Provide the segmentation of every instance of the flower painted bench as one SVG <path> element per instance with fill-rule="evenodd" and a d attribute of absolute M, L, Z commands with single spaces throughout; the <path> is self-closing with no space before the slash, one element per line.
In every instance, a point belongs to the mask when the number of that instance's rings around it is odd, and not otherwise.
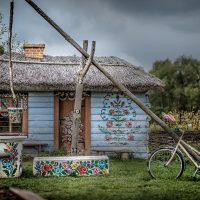
<path fill-rule="evenodd" d="M 108 174 L 109 172 L 109 160 L 107 156 L 63 156 L 61 157 L 35 157 L 33 161 L 33 174 L 37 176 L 64 176 L 71 175 L 84 176 L 102 174 Z"/>

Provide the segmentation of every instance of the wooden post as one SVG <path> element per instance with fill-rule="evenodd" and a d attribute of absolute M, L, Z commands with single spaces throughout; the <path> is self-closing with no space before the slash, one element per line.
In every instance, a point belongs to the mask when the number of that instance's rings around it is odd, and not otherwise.
<path fill-rule="evenodd" d="M 58 150 L 59 148 L 59 96 L 54 96 L 54 146 L 55 150 Z"/>
<path fill-rule="evenodd" d="M 85 115 L 84 113 L 85 119 L 85 155 L 88 156 L 91 154 L 91 126 L 90 128 L 91 120 L 91 98 L 90 96 L 86 96 L 85 99 Z"/>
<path fill-rule="evenodd" d="M 83 81 L 84 77 L 88 70 L 92 62 L 95 50 L 95 41 L 93 41 L 92 44 L 91 52 L 90 56 L 85 65 L 78 76 L 77 81 L 75 97 L 74 111 L 73 116 L 73 126 L 72 133 L 71 150 L 71 155 L 73 156 L 77 155 L 77 150 L 78 138 L 80 130 L 81 118 L 81 106 L 82 102 L 83 86 Z M 83 60 L 82 65 L 84 61 L 85 60 Z"/>
<path fill-rule="evenodd" d="M 115 86 L 123 93 L 134 102 L 146 113 L 157 123 L 167 132 L 169 133 L 169 135 L 177 141 L 179 140 L 179 138 L 177 134 L 163 121 L 156 115 L 147 107 L 144 105 L 142 101 L 141 101 L 133 94 L 123 85 L 109 74 L 100 64 L 93 59 L 92 64 L 96 66 Z M 73 46 L 84 56 L 87 58 L 89 58 L 89 54 L 79 45 L 75 42 L 76 41 L 72 38 L 62 29 L 43 11 L 31 0 L 25 0 L 28 4 L 34 8 L 36 12 L 40 15 L 63 36 L 65 40 L 66 40 Z M 189 146 L 182 142 L 181 141 L 182 144 L 185 148 L 195 159 L 200 161 L 200 157 L 194 152 L 193 152 Z"/>

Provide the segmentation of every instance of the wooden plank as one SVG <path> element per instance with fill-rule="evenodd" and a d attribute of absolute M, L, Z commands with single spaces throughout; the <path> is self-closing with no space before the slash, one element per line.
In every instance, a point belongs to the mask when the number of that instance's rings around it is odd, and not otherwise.
<path fill-rule="evenodd" d="M 146 134 L 150 132 L 150 129 L 148 128 L 133 128 L 129 130 L 130 133 L 137 134 Z M 96 128 L 91 128 L 91 135 L 94 134 L 106 134 L 104 133 L 100 130 L 101 129 L 94 127 Z M 112 128 L 108 129 L 111 130 L 111 133 L 113 130 L 117 130 L 119 128 Z M 127 128 L 120 128 L 121 131 L 123 131 L 123 129 L 127 130 Z"/>
<path fill-rule="evenodd" d="M 28 138 L 29 142 L 31 140 L 46 141 L 53 141 L 54 139 L 54 138 L 53 134 L 39 134 L 33 133 L 35 134 L 29 134 Z"/>
<path fill-rule="evenodd" d="M 54 96 L 54 147 L 56 150 L 59 149 L 59 96 Z"/>
<path fill-rule="evenodd" d="M 86 96 L 88 97 L 85 97 L 85 155 L 90 155 L 91 153 L 91 117 L 90 113 L 91 107 L 91 100 L 90 96 Z"/>
<path fill-rule="evenodd" d="M 103 104 L 104 98 L 100 97 L 94 97 L 91 99 L 91 103 L 92 107 L 98 107 L 98 105 Z M 141 98 L 139 99 L 144 103 L 149 103 L 145 97 Z M 123 101 L 127 101 L 127 98 L 119 98 Z M 138 105 L 133 102 L 132 104 L 136 106 Z M 113 100 L 116 98 L 109 98 Z"/>
<path fill-rule="evenodd" d="M 24 190 L 13 188 L 12 187 L 8 189 L 12 192 L 11 193 L 15 194 L 18 198 L 18 199 L 25 200 L 32 200 L 30 199 L 35 200 L 46 200 L 44 199 L 38 195 L 32 192 Z"/>
<path fill-rule="evenodd" d="M 53 110 L 53 106 L 52 108 L 29 108 L 29 111 L 30 115 L 53 115 L 54 114 Z"/>
<path fill-rule="evenodd" d="M 102 111 L 102 108 L 91 108 L 91 114 L 94 115 L 98 115 L 99 114 L 100 115 Z M 136 113 L 136 115 L 145 115 L 145 112 L 141 109 L 137 107 L 137 108 L 134 109 Z"/>
<path fill-rule="evenodd" d="M 28 135 L 28 108 L 27 111 L 23 111 L 22 127 L 22 131 L 24 135 Z"/>
<path fill-rule="evenodd" d="M 54 120 L 54 116 L 52 115 L 48 115 L 50 114 L 46 115 L 48 114 L 44 115 L 30 115 L 30 113 L 28 119 L 31 121 L 49 121 Z"/>
<path fill-rule="evenodd" d="M 29 121 L 29 127 L 32 128 L 37 128 L 35 127 L 40 128 L 48 128 L 46 127 L 50 128 L 53 128 L 54 126 L 54 122 L 52 121 Z"/>
<path fill-rule="evenodd" d="M 54 134 L 54 130 L 51 128 L 46 127 L 44 128 L 32 127 L 34 128 L 29 128 L 28 131 L 30 134 L 36 134 L 34 133 L 38 134 L 36 133 L 41 134 L 52 134 L 53 135 Z"/>
<path fill-rule="evenodd" d="M 136 127 L 141 128 L 145 128 L 149 127 L 149 123 L 145 121 L 134 121 L 132 126 L 134 127 L 132 128 L 138 128 Z M 97 128 L 101 126 L 101 127 L 105 127 L 106 129 L 107 125 L 106 126 L 107 122 L 108 121 L 92 121 L 91 124 L 91 128 Z M 117 127 L 115 123 L 113 123 L 112 128 L 122 128 L 126 128 L 126 126 L 125 122 L 123 122 L 120 127 L 118 125 Z M 130 127 L 129 129 L 131 129 Z"/>
<path fill-rule="evenodd" d="M 134 152 L 141 153 L 145 153 L 149 150 L 148 149 L 147 147 L 126 147 L 122 146 L 120 147 L 91 147 L 91 150 L 94 151 L 98 151 L 113 152 Z"/>
<path fill-rule="evenodd" d="M 53 103 L 51 102 L 31 102 L 29 106 L 29 108 L 52 108 L 53 107 Z"/>
<path fill-rule="evenodd" d="M 100 97 L 104 98 L 108 93 L 96 92 L 92 92 L 91 94 L 91 98 L 96 98 L 94 97 L 98 98 Z M 140 92 L 142 93 L 134 93 L 134 94 L 137 98 L 141 98 L 145 96 L 146 93 Z M 120 98 L 124 98 L 125 97 L 123 93 L 122 95 L 120 92 L 114 92 L 113 95 L 113 97 L 117 96 L 115 95 L 118 94 Z"/>
<path fill-rule="evenodd" d="M 133 140 L 136 141 L 147 141 L 149 138 L 148 134 L 133 134 Z M 91 134 L 91 141 L 106 141 L 106 134 Z M 120 137 L 128 138 L 127 134 L 121 134 Z M 115 136 L 114 134 L 113 137 Z"/>
<path fill-rule="evenodd" d="M 51 97 L 40 97 L 36 96 L 34 97 L 29 97 L 29 103 L 36 102 L 40 102 L 53 103 L 54 99 L 53 101 L 53 96 Z"/>
<path fill-rule="evenodd" d="M 132 141 L 124 140 L 120 141 L 116 140 L 112 140 L 108 142 L 106 141 L 91 141 L 91 146 L 100 147 L 119 147 L 124 146 L 128 147 L 126 146 L 131 147 L 146 147 L 148 145 L 148 141 Z"/>
<path fill-rule="evenodd" d="M 146 115 L 142 115 L 144 114 L 140 115 L 136 115 L 136 117 L 134 117 L 134 121 L 150 121 L 150 117 Z M 94 121 L 98 121 L 103 120 L 101 116 L 102 115 L 94 114 L 96 115 L 91 115 L 91 120 Z M 108 115 L 104 115 L 104 116 L 109 118 L 112 116 Z"/>
<path fill-rule="evenodd" d="M 52 92 L 29 92 L 29 97 L 50 97 L 54 96 L 54 93 Z"/>

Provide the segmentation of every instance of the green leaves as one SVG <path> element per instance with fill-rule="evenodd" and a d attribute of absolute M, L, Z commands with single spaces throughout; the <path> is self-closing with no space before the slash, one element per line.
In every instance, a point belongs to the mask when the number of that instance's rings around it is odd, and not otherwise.
<path fill-rule="evenodd" d="M 171 110 L 184 111 L 192 111 L 197 112 L 200 108 L 200 77 L 200 61 L 191 57 L 182 56 L 178 58 L 173 62 L 168 59 L 154 62 L 153 69 L 149 72 L 162 80 L 166 84 L 165 91 L 163 92 L 158 91 L 150 93 L 150 103 L 151 101 L 153 111 L 159 114 L 162 112 L 166 112 Z"/>

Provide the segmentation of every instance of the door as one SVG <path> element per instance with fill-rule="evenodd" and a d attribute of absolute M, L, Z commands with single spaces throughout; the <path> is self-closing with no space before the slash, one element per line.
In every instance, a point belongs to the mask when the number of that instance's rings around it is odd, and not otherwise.
<path fill-rule="evenodd" d="M 74 99 L 68 99 L 68 98 L 64 100 L 59 100 L 59 116 L 60 124 L 59 143 L 60 148 L 64 149 L 68 153 L 70 153 L 71 145 L 72 132 L 73 122 L 73 117 L 74 103 Z M 82 100 L 81 117 L 81 123 L 79 136 L 78 143 L 78 151 L 79 155 L 83 155 L 85 152 L 85 108 L 85 99 Z"/>

